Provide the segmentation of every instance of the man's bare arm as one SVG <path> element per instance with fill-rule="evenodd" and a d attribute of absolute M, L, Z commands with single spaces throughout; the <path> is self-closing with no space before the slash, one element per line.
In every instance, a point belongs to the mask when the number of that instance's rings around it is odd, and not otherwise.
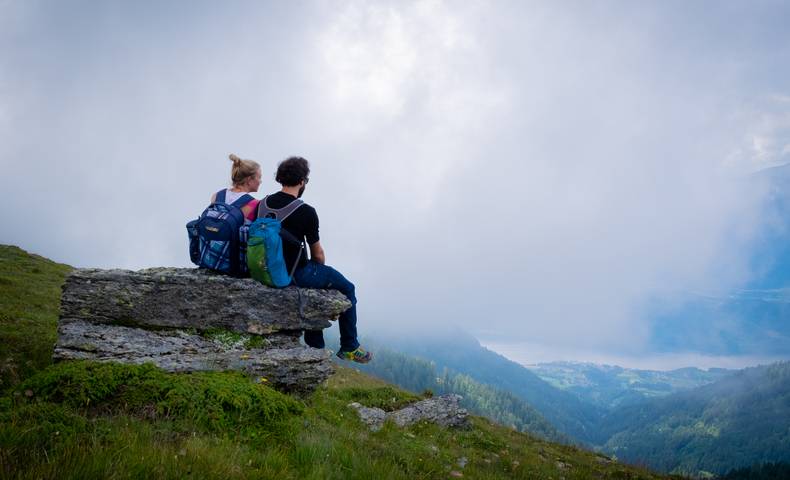
<path fill-rule="evenodd" d="M 325 264 L 325 254 L 323 249 L 319 241 L 318 241 L 310 245 L 310 250 L 311 260 L 321 264 Z"/>

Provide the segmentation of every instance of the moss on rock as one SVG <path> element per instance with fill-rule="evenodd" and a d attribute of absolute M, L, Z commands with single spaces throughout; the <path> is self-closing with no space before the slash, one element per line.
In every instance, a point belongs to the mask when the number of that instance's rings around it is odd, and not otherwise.
<path fill-rule="evenodd" d="M 229 349 L 236 348 L 251 349 L 264 347 L 268 342 L 266 338 L 260 335 L 239 333 L 234 331 L 222 328 L 211 328 L 200 333 L 202 337 L 220 344 L 224 347 Z"/>

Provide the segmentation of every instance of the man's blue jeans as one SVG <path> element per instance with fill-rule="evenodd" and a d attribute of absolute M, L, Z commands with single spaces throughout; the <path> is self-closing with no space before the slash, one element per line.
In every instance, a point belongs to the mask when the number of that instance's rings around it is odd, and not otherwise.
<path fill-rule="evenodd" d="M 295 271 L 293 279 L 295 284 L 300 287 L 309 288 L 334 289 L 344 294 L 353 305 L 339 316 L 340 342 L 342 351 L 352 351 L 359 347 L 357 338 L 356 321 L 357 323 L 355 289 L 354 285 L 339 272 L 333 268 L 310 260 L 305 266 Z M 325 344 L 322 330 L 315 331 L 305 331 L 304 338 L 306 345 L 315 348 L 324 348 Z"/>

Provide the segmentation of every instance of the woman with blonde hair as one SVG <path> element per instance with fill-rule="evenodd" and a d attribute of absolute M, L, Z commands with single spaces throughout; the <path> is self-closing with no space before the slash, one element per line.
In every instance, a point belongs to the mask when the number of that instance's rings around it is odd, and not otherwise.
<path fill-rule="evenodd" d="M 232 187 L 223 189 L 212 195 L 210 204 L 196 220 L 188 222 L 186 226 L 189 238 L 189 251 L 191 261 L 200 267 L 235 276 L 247 276 L 246 247 L 246 228 L 241 228 L 255 220 L 259 201 L 249 194 L 257 191 L 261 183 L 261 166 L 255 161 L 241 159 L 232 153 L 229 157 L 233 164 L 231 171 Z"/>
<path fill-rule="evenodd" d="M 246 195 L 257 192 L 261 182 L 261 169 L 259 164 L 252 160 L 242 159 L 234 154 L 230 154 L 229 158 L 233 163 L 231 173 L 232 187 L 228 189 L 223 189 L 211 196 L 211 203 L 219 202 L 229 204 L 233 204 Z M 239 207 L 244 214 L 246 224 L 255 220 L 259 200 L 255 199 L 250 196 L 248 201 Z"/>

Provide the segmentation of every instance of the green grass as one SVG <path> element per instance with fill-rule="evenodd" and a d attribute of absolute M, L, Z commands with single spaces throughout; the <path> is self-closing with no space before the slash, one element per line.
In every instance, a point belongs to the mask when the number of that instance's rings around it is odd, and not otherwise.
<path fill-rule="evenodd" d="M 41 478 L 90 479 L 97 478 L 340 479 L 446 479 L 453 471 L 474 479 L 521 479 L 662 478 L 647 471 L 612 462 L 587 451 L 540 440 L 476 417 L 467 430 L 448 429 L 425 423 L 401 429 L 388 422 L 381 431 L 371 433 L 348 404 L 354 401 L 392 411 L 422 397 L 345 367 L 312 394 L 302 399 L 286 396 L 235 372 L 169 374 L 149 365 L 138 366 L 87 362 L 73 362 L 51 365 L 49 359 L 55 335 L 59 287 L 68 268 L 10 247 L 0 247 L 3 260 L 0 278 L 11 278 L 3 283 L 2 299 L 5 315 L 0 323 L 3 344 L 12 336 L 26 341 L 4 352 L 16 365 L 4 396 L 0 397 L 0 478 L 26 479 Z M 49 279 L 33 270 L 48 271 Z"/>
<path fill-rule="evenodd" d="M 60 302 L 60 289 L 71 267 L 53 262 L 37 255 L 32 255 L 16 247 L 0 245 L 0 392 L 7 390 L 37 371 L 51 363 L 52 348 L 56 338 L 56 328 Z"/>
<path fill-rule="evenodd" d="M 240 372 L 197 372 L 189 374 L 168 374 L 150 364 L 138 365 L 74 361 L 53 365 L 21 384 L 17 390 L 18 404 L 25 407 L 47 405 L 65 406 L 84 413 L 135 413 L 154 419 L 184 419 L 188 428 L 197 427 L 204 431 L 219 432 L 239 432 L 246 427 L 257 430 L 290 415 L 301 414 L 303 410 L 300 402 L 269 387 L 255 383 Z"/>
<path fill-rule="evenodd" d="M 567 478 L 660 478 L 645 471 L 610 462 L 592 453 L 539 440 L 475 417 L 471 428 L 464 430 L 445 429 L 425 422 L 403 430 L 389 423 L 379 432 L 369 432 L 348 405 L 351 400 L 391 406 L 414 399 L 413 395 L 344 367 L 326 384 L 301 402 L 235 373 L 167 374 L 151 366 L 134 366 L 78 362 L 52 366 L 26 381 L 0 403 L 0 478 L 182 478 L 189 475 L 199 478 L 289 478 L 298 479 L 383 478 L 387 479 L 448 478 L 451 471 L 461 472 L 467 478 Z M 463 469 L 458 463 L 466 458 Z"/>

